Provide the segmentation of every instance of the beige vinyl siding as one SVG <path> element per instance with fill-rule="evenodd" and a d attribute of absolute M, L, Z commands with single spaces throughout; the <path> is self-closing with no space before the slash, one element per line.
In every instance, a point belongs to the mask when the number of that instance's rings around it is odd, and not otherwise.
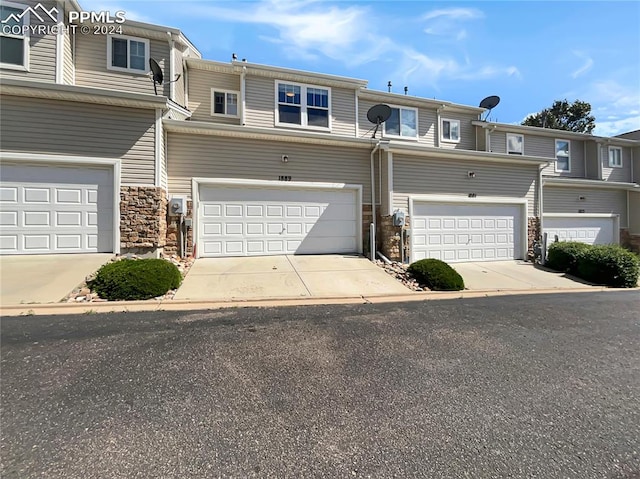
<path fill-rule="evenodd" d="M 435 147 L 435 132 L 436 114 L 435 110 L 431 110 L 426 108 L 418 108 L 418 142 L 427 146 Z M 359 133 L 359 137 L 370 137 L 372 136 L 375 125 L 369 122 L 367 117 L 367 113 L 370 108 L 380 103 L 375 101 L 360 98 L 358 107 Z M 383 137 L 384 128 L 382 125 L 377 136 L 378 138 Z M 475 137 L 472 142 L 475 150 Z M 394 140 L 403 141 L 394 136 Z M 412 105 L 405 108 L 415 108 Z M 410 142 L 413 140 L 407 139 L 406 141 Z"/>
<path fill-rule="evenodd" d="M 584 187 L 562 187 L 546 185 L 543 193 L 544 209 L 544 213 L 574 213 L 578 216 L 580 210 L 584 210 L 584 213 L 601 213 L 616 214 L 620 215 L 620 228 L 627 228 L 627 190 L 591 189 Z M 579 199 L 582 195 L 585 199 L 583 201 Z"/>
<path fill-rule="evenodd" d="M 476 161 L 467 161 L 421 158 L 393 154 L 393 207 L 408 211 L 408 196 L 413 195 L 451 195 L 467 197 L 471 193 L 476 193 L 478 201 L 487 196 L 498 197 L 526 198 L 528 202 L 528 214 L 533 217 L 537 212 L 537 168 L 529 166 L 483 163 Z M 475 178 L 468 178 L 468 171 L 475 171 Z"/>
<path fill-rule="evenodd" d="M 246 75 L 246 126 L 272 128 L 275 124 L 275 91 L 277 79 Z M 321 87 L 331 89 L 331 132 L 336 135 L 354 137 L 356 129 L 355 118 L 355 90 L 332 87 Z M 286 129 L 286 127 L 275 127 L 279 129 Z M 314 85 L 311 81 L 308 85 Z"/>
<path fill-rule="evenodd" d="M 640 192 L 629 192 L 629 211 L 630 215 L 629 220 L 629 229 L 630 233 L 636 235 L 640 235 Z"/>
<path fill-rule="evenodd" d="M 274 113 L 275 105 L 275 87 L 274 80 L 272 79 L 247 75 L 245 79 L 246 101 L 246 111 L 245 118 L 247 126 L 258 127 L 274 127 L 275 121 Z"/>
<path fill-rule="evenodd" d="M 174 72 L 176 75 L 180 75 L 180 77 L 174 84 L 174 91 L 175 95 L 173 100 L 180 105 L 186 107 L 185 88 L 185 81 L 183 59 L 183 53 L 177 45 L 173 50 L 173 56 L 172 60 L 174 67 Z"/>
<path fill-rule="evenodd" d="M 597 143 L 593 141 L 586 141 L 585 144 L 585 177 L 589 179 L 600 179 L 599 175 L 598 160 L 599 162 L 598 151 L 599 148 Z"/>
<path fill-rule="evenodd" d="M 45 34 L 31 32 L 29 42 L 29 56 L 28 71 L 21 71 L 10 69 L 0 69 L 1 76 L 5 78 L 13 78 L 35 80 L 54 83 L 56 79 L 56 36 L 53 34 Z M 48 29 L 57 24 L 47 16 L 43 14 L 44 22 L 40 22 L 33 14 L 30 17 L 30 24 L 35 27 L 41 25 L 45 25 Z M 15 0 L 17 4 L 33 7 L 40 3 L 36 0 Z M 43 1 L 42 4 L 48 9 L 57 6 L 56 2 L 48 1 Z"/>
<path fill-rule="evenodd" d="M 631 149 L 626 147 L 622 147 L 622 168 L 615 168 L 609 167 L 609 145 L 601 145 L 602 157 L 602 179 L 606 181 L 619 182 L 631 182 Z"/>
<path fill-rule="evenodd" d="M 446 141 L 441 139 L 440 146 L 447 149 L 452 149 L 475 150 L 476 146 L 475 126 L 472 125 L 472 121 L 478 121 L 478 114 L 472 114 L 459 112 L 449 111 L 446 109 L 440 113 L 441 119 L 458 120 L 460 121 L 460 141 L 456 143 Z M 439 132 L 441 137 L 442 132 Z"/>
<path fill-rule="evenodd" d="M 484 128 L 476 127 L 476 135 L 477 151 L 487 151 L 487 141 L 486 143 L 487 135 L 486 131 Z"/>
<path fill-rule="evenodd" d="M 153 83 L 147 74 L 139 74 L 116 71 L 107 69 L 107 43 L 109 36 L 105 35 L 76 35 L 75 63 L 76 67 L 76 85 L 87 86 L 138 93 L 154 94 Z M 169 67 L 170 51 L 168 41 L 150 40 L 150 56 L 158 62 L 167 80 L 170 73 Z M 165 82 L 162 86 L 158 86 L 158 93 L 169 97 L 170 85 Z"/>
<path fill-rule="evenodd" d="M 193 177 L 216 178 L 234 178 L 268 180 L 278 180 L 279 176 L 291 176 L 292 181 L 345 183 L 363 185 L 363 203 L 370 203 L 370 189 L 369 150 L 340 147 L 301 144 L 195 135 L 168 133 L 168 169 L 170 194 L 191 196 L 191 181 Z M 284 163 L 280 160 L 283 154 L 289 155 L 289 163 Z"/>
<path fill-rule="evenodd" d="M 570 172 L 555 172 L 555 144 L 556 140 L 568 140 L 568 138 L 562 136 L 562 132 L 558 130 L 558 136 L 554 138 L 552 137 L 543 137 L 525 136 L 525 154 L 530 155 L 548 157 L 551 159 L 551 164 L 543 169 L 543 175 L 550 176 L 561 176 L 577 178 L 586 178 L 585 167 L 585 142 L 580 140 L 570 140 Z M 531 150 L 526 146 L 531 143 Z"/>
<path fill-rule="evenodd" d="M 633 177 L 632 181 L 636 183 L 640 183 L 640 146 L 632 149 L 631 151 L 632 161 L 629 163 L 632 163 Z"/>
<path fill-rule="evenodd" d="M 21 152 L 107 158 L 121 158 L 122 183 L 126 185 L 153 185 L 155 172 L 154 161 L 154 145 L 155 111 L 99 105 L 90 105 L 80 103 L 7 96 L 3 96 L 0 106 L 0 133 L 3 151 Z"/>
<path fill-rule="evenodd" d="M 506 132 L 494 132 L 489 133 L 489 151 L 496 153 L 506 154 Z M 525 150 L 526 148 L 526 137 L 525 139 Z"/>
<path fill-rule="evenodd" d="M 189 90 L 188 99 L 189 104 L 188 109 L 193 112 L 191 119 L 195 121 L 203 121 L 230 124 L 240 124 L 240 118 L 229 118 L 221 116 L 215 116 L 211 115 L 212 101 L 212 88 L 228 91 L 234 91 L 238 92 L 238 99 L 240 103 L 240 75 L 194 69 L 190 69 L 188 85 Z"/>

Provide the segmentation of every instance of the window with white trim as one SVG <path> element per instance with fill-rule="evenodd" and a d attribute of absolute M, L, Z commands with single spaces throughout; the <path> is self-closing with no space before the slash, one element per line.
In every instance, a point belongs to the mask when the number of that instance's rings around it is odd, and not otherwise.
<path fill-rule="evenodd" d="M 524 155 L 524 136 L 519 134 L 507 133 L 506 137 L 507 153 L 515 155 Z"/>
<path fill-rule="evenodd" d="M 223 90 L 215 88 L 211 90 L 211 114 L 215 116 L 239 117 L 239 109 L 238 104 L 239 92 Z"/>
<path fill-rule="evenodd" d="M 556 172 L 571 172 L 571 163 L 570 144 L 570 140 L 556 140 L 555 143 L 556 156 L 555 169 Z"/>
<path fill-rule="evenodd" d="M 0 7 L 0 18 L 4 23 L 1 24 L 0 35 L 0 68 L 27 71 L 29 62 L 29 30 L 23 27 L 30 25 L 30 14 L 26 5 L 17 4 L 3 1 Z"/>
<path fill-rule="evenodd" d="M 312 129 L 318 129 L 329 130 L 331 112 L 330 107 L 330 89 L 308 85 L 280 82 L 276 82 L 276 115 L 275 124 L 279 126 L 297 126 Z"/>
<path fill-rule="evenodd" d="M 442 119 L 441 122 L 441 137 L 442 141 L 449 142 L 453 142 L 457 143 L 460 139 L 460 120 Z"/>
<path fill-rule="evenodd" d="M 609 167 L 613 167 L 618 168 L 622 167 L 622 147 L 610 147 L 608 152 L 609 156 Z"/>
<path fill-rule="evenodd" d="M 150 43 L 148 39 L 118 35 L 110 35 L 107 39 L 107 68 L 110 70 L 141 74 L 146 74 L 149 70 L 148 66 L 150 46 Z"/>
<path fill-rule="evenodd" d="M 414 108 L 402 107 L 391 107 L 391 115 L 384 123 L 384 134 L 385 136 L 416 139 L 418 135 L 418 110 Z"/>

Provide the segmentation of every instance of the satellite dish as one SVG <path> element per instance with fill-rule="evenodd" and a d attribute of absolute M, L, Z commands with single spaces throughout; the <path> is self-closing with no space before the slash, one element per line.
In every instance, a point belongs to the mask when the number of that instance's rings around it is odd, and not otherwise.
<path fill-rule="evenodd" d="M 157 85 L 162 85 L 164 80 L 164 76 L 161 68 L 156 60 L 152 58 L 149 59 L 149 64 L 151 71 L 151 76 L 154 83 L 154 91 L 157 96 Z M 177 74 L 175 80 L 170 81 L 166 83 L 173 83 L 179 80 L 181 76 L 180 74 Z"/>
<path fill-rule="evenodd" d="M 367 119 L 372 123 L 376 125 L 372 138 L 375 138 L 378 129 L 381 124 L 388 120 L 392 112 L 392 108 L 385 104 L 377 104 L 370 108 L 367 113 Z"/>
<path fill-rule="evenodd" d="M 489 96 L 485 98 L 480 102 L 479 107 L 483 108 L 488 110 L 486 117 L 485 115 L 485 120 L 489 115 L 492 109 L 498 105 L 500 101 L 500 97 L 498 96 L 492 95 L 494 96 Z"/>

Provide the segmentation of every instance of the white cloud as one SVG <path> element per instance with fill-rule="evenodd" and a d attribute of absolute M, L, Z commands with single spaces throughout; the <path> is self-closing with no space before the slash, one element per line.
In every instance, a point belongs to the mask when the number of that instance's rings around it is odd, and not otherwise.
<path fill-rule="evenodd" d="M 483 18 L 484 14 L 479 10 L 471 8 L 451 8 L 449 9 L 437 9 L 429 12 L 422 16 L 422 20 L 426 22 L 426 26 L 423 31 L 430 35 L 445 36 L 461 41 L 467 37 L 467 33 L 465 29 L 460 29 L 459 24 L 466 21 Z"/>
<path fill-rule="evenodd" d="M 582 52 L 574 51 L 573 54 L 585 61 L 580 67 L 570 75 L 575 79 L 591 70 L 594 64 L 593 59 Z"/>
<path fill-rule="evenodd" d="M 596 121 L 596 127 L 594 130 L 594 135 L 605 136 L 612 136 L 631 131 L 640 129 L 640 114 L 623 119 L 611 121 Z"/>
<path fill-rule="evenodd" d="M 484 14 L 479 10 L 471 8 L 452 8 L 448 9 L 437 9 L 429 12 L 422 16 L 422 20 L 430 20 L 443 17 L 455 20 L 466 20 L 484 17 Z"/>

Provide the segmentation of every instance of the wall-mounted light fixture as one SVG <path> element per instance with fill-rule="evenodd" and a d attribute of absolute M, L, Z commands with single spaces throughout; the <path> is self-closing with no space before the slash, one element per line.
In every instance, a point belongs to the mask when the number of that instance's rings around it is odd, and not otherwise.
<path fill-rule="evenodd" d="M 283 163 L 287 163 L 289 160 L 289 159 L 288 155 L 283 155 L 281 156 L 281 160 Z"/>
<path fill-rule="evenodd" d="M 579 208 L 578 213 L 585 213 L 585 210 L 584 209 L 580 209 Z"/>
<path fill-rule="evenodd" d="M 586 197 L 584 196 L 580 196 L 579 195 L 578 200 L 582 201 L 586 200 Z"/>
<path fill-rule="evenodd" d="M 468 171 L 467 174 L 469 178 L 474 178 L 476 177 L 476 173 L 473 171 Z"/>

